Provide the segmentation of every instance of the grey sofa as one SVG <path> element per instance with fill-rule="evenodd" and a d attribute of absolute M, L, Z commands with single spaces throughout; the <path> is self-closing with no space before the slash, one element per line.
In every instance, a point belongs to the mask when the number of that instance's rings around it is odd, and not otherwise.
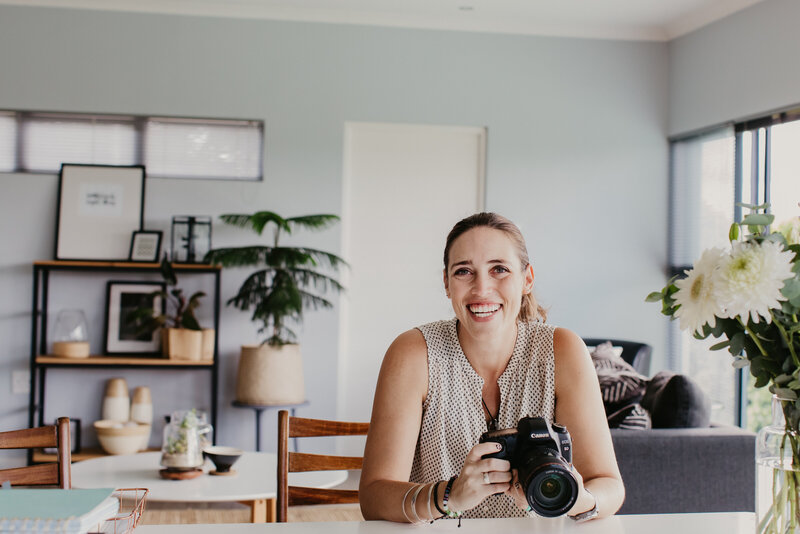
<path fill-rule="evenodd" d="M 617 459 L 626 490 L 626 499 L 619 513 L 628 514 L 740 511 L 755 511 L 755 434 L 734 426 L 712 426 L 704 428 L 690 428 L 635 430 L 612 429 L 611 433 Z"/>
<path fill-rule="evenodd" d="M 619 513 L 634 514 L 696 512 L 755 511 L 755 434 L 733 426 L 712 426 L 699 428 L 655 428 L 643 430 L 610 429 L 618 464 L 626 489 L 626 499 Z M 624 340 L 601 338 L 583 338 L 587 346 L 597 346 L 610 339 L 613 345 L 623 347 L 621 357 L 642 375 L 649 376 L 652 348 L 648 344 Z"/>

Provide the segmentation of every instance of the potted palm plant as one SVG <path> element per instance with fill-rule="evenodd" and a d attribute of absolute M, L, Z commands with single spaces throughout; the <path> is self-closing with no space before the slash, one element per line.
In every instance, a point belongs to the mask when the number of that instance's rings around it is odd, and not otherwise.
<path fill-rule="evenodd" d="M 324 297 L 329 290 L 340 292 L 343 288 L 333 276 L 345 262 L 338 255 L 306 247 L 281 246 L 280 240 L 283 234 L 290 235 L 295 229 L 322 230 L 340 220 L 337 215 L 321 214 L 284 218 L 271 211 L 262 211 L 252 214 L 226 214 L 219 217 L 227 224 L 249 229 L 261 236 L 268 227 L 273 231 L 271 244 L 212 249 L 205 257 L 206 261 L 228 268 L 243 267 L 256 268 L 245 279 L 238 291 L 226 304 L 251 313 L 251 320 L 259 326 L 258 333 L 264 336 L 260 345 L 242 345 L 237 377 L 236 398 L 241 403 L 266 405 L 299 403 L 305 400 L 301 351 L 291 325 L 301 322 L 304 309 L 330 308 L 333 304 Z"/>

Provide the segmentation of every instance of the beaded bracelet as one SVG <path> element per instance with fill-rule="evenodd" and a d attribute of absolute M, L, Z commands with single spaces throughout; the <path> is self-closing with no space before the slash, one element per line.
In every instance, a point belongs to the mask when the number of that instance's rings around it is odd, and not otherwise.
<path fill-rule="evenodd" d="M 452 518 L 458 518 L 462 515 L 461 511 L 449 510 L 448 503 L 453 484 L 457 476 L 452 476 L 449 480 L 445 488 L 443 500 L 443 508 L 446 515 Z"/>

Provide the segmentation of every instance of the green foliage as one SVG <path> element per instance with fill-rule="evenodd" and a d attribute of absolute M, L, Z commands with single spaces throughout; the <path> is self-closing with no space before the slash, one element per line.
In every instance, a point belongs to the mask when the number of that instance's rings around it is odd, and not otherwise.
<path fill-rule="evenodd" d="M 196 292 L 189 297 L 184 296 L 182 289 L 177 287 L 177 277 L 171 264 L 165 257 L 161 263 L 160 269 L 162 277 L 170 290 L 153 292 L 152 296 L 159 296 L 166 300 L 165 313 L 160 313 L 151 307 L 139 308 L 131 312 L 127 319 L 138 324 L 138 331 L 150 333 L 160 328 L 183 328 L 197 331 L 202 329 L 194 313 L 200 304 L 200 299 L 205 296 L 205 292 L 200 291 Z"/>
<path fill-rule="evenodd" d="M 236 294 L 226 302 L 243 311 L 251 311 L 251 320 L 261 325 L 258 332 L 269 335 L 263 342 L 273 345 L 282 345 L 296 341 L 296 334 L 287 326 L 287 321 L 301 322 L 304 309 L 330 308 L 333 304 L 323 296 L 329 291 L 340 292 L 344 289 L 337 280 L 319 269 L 330 269 L 335 273 L 346 264 L 343 259 L 334 254 L 306 247 L 280 247 L 280 238 L 284 233 L 288 235 L 297 229 L 316 231 L 327 228 L 339 221 L 339 216 L 328 214 L 312 215 L 284 218 L 271 211 L 263 211 L 252 214 L 222 214 L 219 219 L 228 224 L 251 230 L 261 236 L 268 226 L 274 227 L 272 245 L 260 245 L 220 248 L 209 251 L 204 260 L 227 268 L 240 267 L 250 267 L 257 268 L 244 281 Z"/>

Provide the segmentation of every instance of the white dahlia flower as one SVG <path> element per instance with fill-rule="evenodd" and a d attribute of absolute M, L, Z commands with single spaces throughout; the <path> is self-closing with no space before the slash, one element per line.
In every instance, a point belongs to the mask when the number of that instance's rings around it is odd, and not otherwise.
<path fill-rule="evenodd" d="M 675 282 L 678 291 L 674 294 L 674 298 L 679 305 L 674 315 L 680 319 L 680 328 L 684 330 L 688 329 L 693 332 L 700 332 L 704 324 L 708 323 L 713 328 L 716 323 L 716 316 L 722 313 L 722 308 L 719 303 L 715 289 L 715 279 L 714 274 L 724 257 L 724 252 L 718 248 L 712 248 L 704 251 L 701 257 L 695 264 L 692 270 L 686 271 L 686 277 Z"/>
<path fill-rule="evenodd" d="M 715 288 L 719 300 L 725 308 L 725 316 L 733 318 L 740 316 L 745 323 L 750 318 L 754 322 L 759 322 L 759 318 L 763 316 L 767 323 L 771 322 L 770 308 L 780 308 L 780 301 L 786 300 L 781 293 L 785 280 L 793 277 L 792 266 L 793 253 L 784 250 L 781 244 L 765 240 L 762 244 L 742 242 L 734 243 L 731 254 L 725 257 L 716 273 Z"/>

